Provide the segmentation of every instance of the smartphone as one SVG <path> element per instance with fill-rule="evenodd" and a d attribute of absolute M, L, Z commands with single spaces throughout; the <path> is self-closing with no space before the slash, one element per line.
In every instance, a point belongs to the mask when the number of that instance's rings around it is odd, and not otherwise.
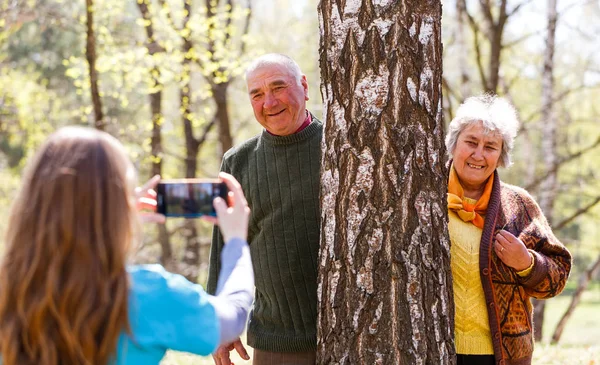
<path fill-rule="evenodd" d="M 204 215 L 217 216 L 212 203 L 215 197 L 221 197 L 227 201 L 228 189 L 225 183 L 218 179 L 177 179 L 173 180 L 161 180 L 157 186 L 157 212 L 168 217 L 173 217 L 196 218 Z"/>

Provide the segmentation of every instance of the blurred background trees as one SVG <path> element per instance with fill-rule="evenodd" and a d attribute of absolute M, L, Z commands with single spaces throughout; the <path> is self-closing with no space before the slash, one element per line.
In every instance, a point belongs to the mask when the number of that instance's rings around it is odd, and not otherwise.
<path fill-rule="evenodd" d="M 0 204 L 0 235 L 5 231 L 8 209 L 18 185 L 24 162 L 49 133 L 61 126 L 75 124 L 100 126 L 123 141 L 138 169 L 141 182 L 157 172 L 166 178 L 216 176 L 222 154 L 229 148 L 261 130 L 252 115 L 242 74 L 249 59 L 266 52 L 283 52 L 296 59 L 308 77 L 311 97 L 309 108 L 318 116 L 322 115 L 318 61 L 319 31 L 316 0 L 77 0 L 0 0 Z M 600 89 L 600 0 L 447 0 L 443 2 L 442 35 L 444 43 L 443 96 L 445 123 L 449 123 L 455 109 L 468 96 L 491 90 L 511 99 L 519 111 L 522 127 L 516 143 L 513 167 L 500 171 L 504 181 L 525 187 L 537 198 L 558 235 L 574 255 L 573 275 L 566 294 L 584 292 L 589 284 L 599 291 L 600 227 Z M 134 260 L 141 262 L 158 262 L 203 283 L 210 228 L 198 222 L 172 219 L 164 227 L 148 227 Z M 97 93 L 92 85 L 90 75 L 96 74 Z M 590 280 L 581 280 L 583 288 L 576 291 L 578 280 L 589 276 Z M 90 55 L 90 41 L 94 42 L 94 63 Z"/>

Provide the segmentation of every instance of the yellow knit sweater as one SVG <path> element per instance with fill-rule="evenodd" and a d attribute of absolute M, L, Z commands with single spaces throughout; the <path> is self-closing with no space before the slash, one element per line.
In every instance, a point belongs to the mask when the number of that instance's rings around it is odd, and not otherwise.
<path fill-rule="evenodd" d="M 455 308 L 455 332 L 456 354 L 490 355 L 494 354 L 485 299 L 479 273 L 479 250 L 482 230 L 471 223 L 462 221 L 455 212 L 449 210 L 449 229 L 451 244 L 451 265 L 452 271 Z"/>

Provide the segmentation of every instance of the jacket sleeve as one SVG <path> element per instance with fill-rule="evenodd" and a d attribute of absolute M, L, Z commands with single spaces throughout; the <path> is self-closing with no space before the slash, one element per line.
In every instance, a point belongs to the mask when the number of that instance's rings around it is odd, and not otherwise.
<path fill-rule="evenodd" d="M 208 277 L 207 282 L 206 289 L 209 294 L 216 295 L 219 273 L 221 268 L 220 257 L 224 244 L 222 235 L 218 226 L 216 224 L 213 228 L 209 259 Z M 220 171 L 230 173 L 227 165 L 225 157 L 222 162 Z"/>
<path fill-rule="evenodd" d="M 526 276 L 522 277 L 518 277 L 520 284 L 524 287 L 527 294 L 538 299 L 544 299 L 553 297 L 561 293 L 565 286 L 570 272 L 572 261 L 570 252 L 567 249 L 556 237 L 553 233 L 548 223 L 539 206 L 529 194 L 523 190 L 521 195 L 523 211 L 529 217 L 529 225 L 523 228 L 519 236 L 532 254 L 535 262 L 532 271 Z"/>

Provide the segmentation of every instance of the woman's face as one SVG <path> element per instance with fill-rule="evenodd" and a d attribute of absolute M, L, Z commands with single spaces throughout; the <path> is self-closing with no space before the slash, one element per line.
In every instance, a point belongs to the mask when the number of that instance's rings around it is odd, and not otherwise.
<path fill-rule="evenodd" d="M 500 157 L 503 141 L 502 136 L 496 132 L 486 132 L 481 122 L 477 122 L 465 128 L 460 134 L 453 155 L 453 164 L 462 185 L 465 190 L 479 190 L 496 168 Z"/>

